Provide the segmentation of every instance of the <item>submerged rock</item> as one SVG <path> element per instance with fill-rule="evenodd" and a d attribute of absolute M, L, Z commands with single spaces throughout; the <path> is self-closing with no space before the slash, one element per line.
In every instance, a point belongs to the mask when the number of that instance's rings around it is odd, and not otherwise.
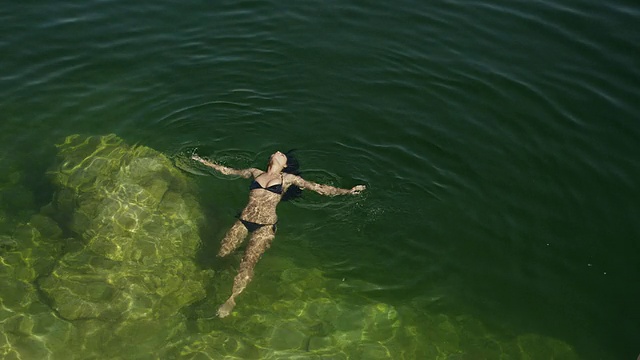
<path fill-rule="evenodd" d="M 390 304 L 358 296 L 356 291 L 340 280 L 328 278 L 318 269 L 301 268 L 286 259 L 269 256 L 262 259 L 251 287 L 246 290 L 231 316 L 222 320 L 212 315 L 219 301 L 203 303 L 196 312 L 201 313 L 197 323 L 200 334 L 192 336 L 184 345 L 170 353 L 185 359 L 438 359 L 519 359 L 548 358 L 577 359 L 575 352 L 568 344 L 556 339 L 532 334 L 519 336 L 499 335 L 492 332 L 477 319 L 470 316 L 453 316 L 445 314 L 424 312 L 409 306 L 397 308 Z M 227 282 L 232 274 L 223 274 L 215 282 Z M 341 289 L 351 289 L 346 296 Z"/>
<path fill-rule="evenodd" d="M 150 359 L 519 359 L 550 358 L 577 359 L 574 349 L 562 341 L 535 334 L 498 336 L 473 317 L 431 313 L 418 306 L 397 306 L 358 295 L 376 286 L 360 282 L 327 278 L 319 269 L 299 267 L 291 260 L 271 254 L 261 260 L 256 269 L 256 277 L 240 298 L 234 313 L 223 320 L 215 316 L 215 311 L 228 295 L 235 272 L 231 266 L 215 278 L 197 268 L 194 259 L 200 244 L 198 226 L 203 217 L 188 179 L 163 155 L 147 147 L 125 145 L 117 136 L 83 137 L 74 134 L 58 147 L 58 164 L 49 173 L 56 188 L 52 202 L 27 222 L 6 221 L 5 210 L 0 206 L 0 301 L 0 357 L 10 359 Z M 209 281 L 214 289 L 225 289 L 205 299 L 205 285 Z M 190 307 L 190 322 L 180 310 L 201 299 L 198 305 Z"/>
<path fill-rule="evenodd" d="M 200 244 L 198 228 L 203 216 L 195 197 L 193 188 L 184 174 L 175 168 L 167 157 L 145 146 L 130 146 L 114 135 L 95 137 L 82 137 L 74 134 L 58 146 L 58 165 L 49 173 L 56 188 L 55 198 L 47 210 L 84 243 L 80 248 L 63 256 L 52 273 L 39 281 L 40 287 L 50 299 L 55 310 L 66 320 L 97 319 L 112 321 L 164 318 L 175 314 L 182 308 L 204 297 L 205 273 L 197 269 L 194 259 Z"/>
<path fill-rule="evenodd" d="M 211 275 L 197 268 L 194 259 L 200 245 L 198 229 L 203 217 L 188 178 L 176 169 L 164 155 L 145 147 L 127 145 L 116 136 L 86 137 L 74 135 L 58 146 L 58 163 L 49 173 L 55 188 L 53 201 L 38 212 L 30 194 L 22 184 L 20 172 L 0 174 L 0 313 L 0 358 L 14 359 L 164 358 L 163 352 L 167 343 L 180 342 L 186 335 L 186 319 L 179 310 L 205 296 L 204 285 Z"/>
<path fill-rule="evenodd" d="M 42 303 L 40 294 L 34 282 L 42 274 L 51 272 L 67 241 L 62 236 L 62 231 L 53 220 L 41 215 L 34 215 L 28 223 L 18 225 L 0 235 L 0 299 L 0 334 L 0 353 L 3 359 L 38 359 L 51 358 L 54 351 L 59 359 L 71 354 L 65 351 L 66 336 L 72 331 L 72 325 L 53 315 L 49 307 Z"/>

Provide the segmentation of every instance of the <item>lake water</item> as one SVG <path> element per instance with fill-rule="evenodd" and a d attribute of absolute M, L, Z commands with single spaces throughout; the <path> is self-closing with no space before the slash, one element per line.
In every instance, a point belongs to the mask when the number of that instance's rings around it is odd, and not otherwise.
<path fill-rule="evenodd" d="M 295 149 L 305 178 L 345 188 L 364 183 L 369 189 L 360 196 L 325 198 L 307 191 L 302 198 L 279 205 L 278 236 L 257 267 L 255 279 L 238 299 L 237 311 L 229 319 L 215 319 L 215 307 L 228 293 L 240 253 L 227 260 L 214 259 L 219 241 L 246 201 L 248 181 L 206 173 L 184 172 L 200 189 L 199 204 L 207 215 L 197 266 L 216 272 L 207 297 L 181 309 L 182 330 L 169 334 L 159 323 L 139 345 L 154 344 L 148 358 L 209 358 L 215 354 L 240 358 L 493 358 L 501 343 L 507 358 L 544 358 L 547 340 L 568 347 L 581 359 L 635 359 L 640 353 L 640 185 L 640 61 L 640 5 L 627 0 L 601 1 L 353 1 L 175 1 L 69 0 L 53 2 L 35 0 L 5 4 L 0 12 L 0 144 L 2 233 L 7 244 L 18 238 L 14 230 L 51 201 L 56 188 L 46 174 L 56 162 L 56 146 L 70 135 L 117 135 L 128 144 L 154 148 L 180 165 L 192 150 L 233 167 L 263 167 L 272 151 Z M 102 323 L 88 325 L 53 312 L 52 320 L 66 323 L 75 339 L 87 328 L 82 347 L 65 337 L 50 337 L 38 328 L 38 311 L 45 312 L 51 301 L 38 290 L 27 307 L 8 304 L 14 289 L 4 287 L 0 296 L 0 355 L 28 357 L 30 350 L 65 340 L 75 344 L 78 358 L 146 358 L 115 341 L 107 352 L 90 334 Z M 340 309 L 334 323 L 324 318 L 321 330 L 299 331 L 292 319 L 284 327 L 276 304 L 283 295 L 265 285 L 289 289 L 297 278 L 285 271 L 290 267 L 322 277 L 322 295 L 314 295 L 316 283 L 302 280 L 303 303 L 323 297 Z M 369 307 L 397 320 L 389 326 L 404 335 L 370 337 L 365 348 L 343 345 L 356 340 L 341 319 Z M 8 245 L 2 247 L 4 285 L 20 277 Z M 510 351 L 534 335 L 524 353 Z M 159 339 L 173 345 L 165 353 L 155 344 Z M 46 277 L 52 268 L 34 273 L 29 279 Z M 373 319 L 381 334 L 387 331 L 383 322 Z M 53 358 L 68 356 L 51 350 Z M 224 346 L 214 340 L 226 335 Z"/>

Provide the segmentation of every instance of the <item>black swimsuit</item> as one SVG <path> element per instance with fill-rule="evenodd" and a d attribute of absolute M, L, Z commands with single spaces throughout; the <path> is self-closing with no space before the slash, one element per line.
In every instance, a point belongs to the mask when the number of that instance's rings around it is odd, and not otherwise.
<path fill-rule="evenodd" d="M 250 185 L 249 189 L 251 190 L 258 189 L 262 189 L 274 193 L 278 194 L 282 194 L 283 190 L 283 186 L 282 182 L 279 184 L 275 184 L 267 187 L 263 187 L 258 181 L 254 179 Z"/>
<path fill-rule="evenodd" d="M 281 183 L 272 185 L 267 187 L 263 187 L 258 181 L 254 179 L 251 183 L 249 187 L 250 191 L 252 190 L 259 189 L 265 190 L 277 194 L 283 194 L 283 174 L 282 176 Z M 249 221 L 239 218 L 239 219 L 247 229 L 249 232 L 253 232 L 264 226 L 271 225 L 274 233 L 276 232 L 276 226 L 277 222 L 274 224 L 261 224 Z"/>
<path fill-rule="evenodd" d="M 277 222 L 273 224 L 261 224 L 245 220 L 239 218 L 239 221 L 246 227 L 249 232 L 253 232 L 265 226 L 271 225 L 274 233 L 274 235 L 277 229 Z"/>

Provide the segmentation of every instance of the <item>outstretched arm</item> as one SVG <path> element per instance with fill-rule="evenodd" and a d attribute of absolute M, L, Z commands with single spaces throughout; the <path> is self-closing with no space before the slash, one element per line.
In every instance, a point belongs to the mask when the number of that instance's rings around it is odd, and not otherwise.
<path fill-rule="evenodd" d="M 358 194 L 367 188 L 363 185 L 357 185 L 350 189 L 344 189 L 331 186 L 308 181 L 298 176 L 295 176 L 292 183 L 302 189 L 308 189 L 313 191 L 322 195 L 333 196 L 339 195 L 354 194 Z"/>
<path fill-rule="evenodd" d="M 210 161 L 206 160 L 195 154 L 192 155 L 192 159 L 197 161 L 207 166 L 212 168 L 221 173 L 225 175 L 237 175 L 245 178 L 249 178 L 256 175 L 260 170 L 255 168 L 243 169 L 235 169 L 214 163 Z"/>

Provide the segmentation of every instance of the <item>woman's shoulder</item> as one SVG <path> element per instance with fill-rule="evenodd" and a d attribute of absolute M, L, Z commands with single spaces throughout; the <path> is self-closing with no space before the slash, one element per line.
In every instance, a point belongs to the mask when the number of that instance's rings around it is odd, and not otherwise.
<path fill-rule="evenodd" d="M 303 187 L 305 182 L 305 181 L 301 176 L 294 174 L 287 173 L 283 173 L 283 184 L 287 185 L 295 185 L 299 187 Z"/>
<path fill-rule="evenodd" d="M 249 169 L 248 169 L 251 173 L 254 179 L 265 173 L 266 172 L 257 168 L 251 168 Z"/>
<path fill-rule="evenodd" d="M 292 182 L 300 178 L 299 176 L 294 174 L 286 173 L 283 172 L 282 174 L 283 182 Z"/>

